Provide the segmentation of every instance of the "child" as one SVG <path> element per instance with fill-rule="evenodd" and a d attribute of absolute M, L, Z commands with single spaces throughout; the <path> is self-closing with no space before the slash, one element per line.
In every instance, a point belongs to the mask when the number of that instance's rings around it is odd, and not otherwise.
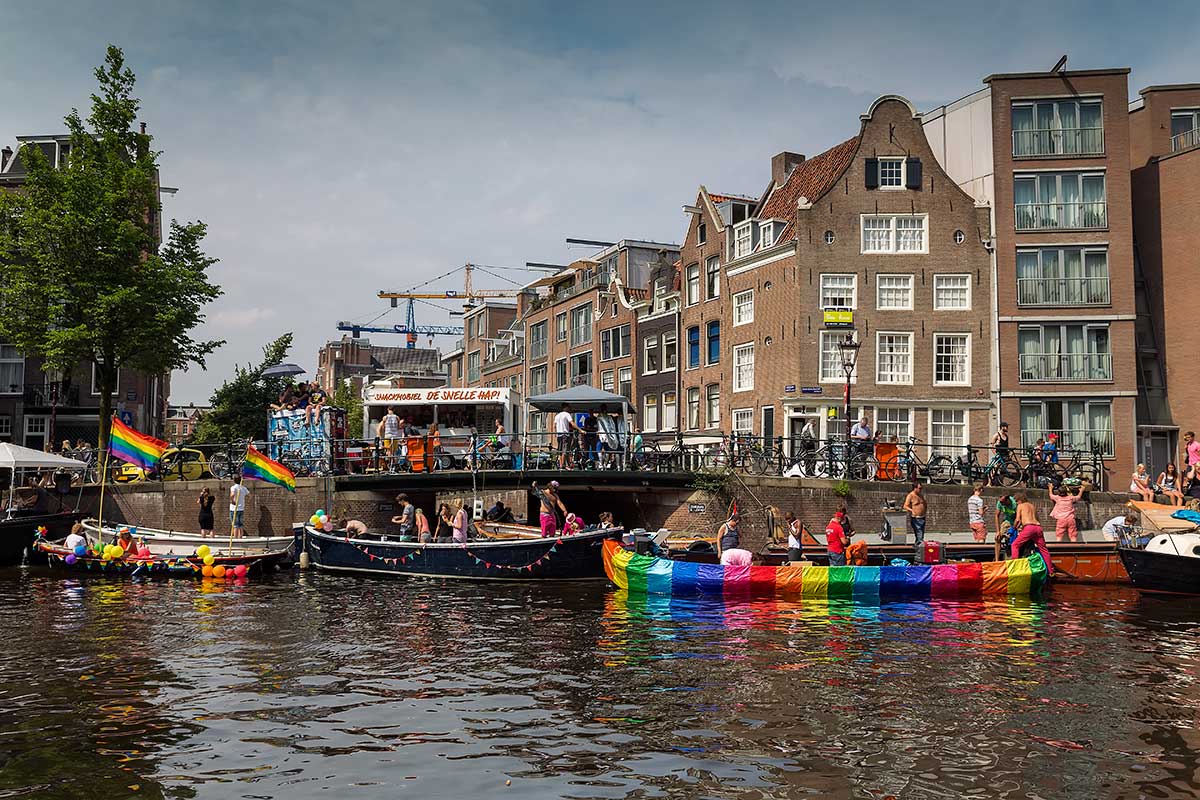
<path fill-rule="evenodd" d="M 982 483 L 975 483 L 973 489 L 973 493 L 967 502 L 968 518 L 974 541 L 979 542 L 985 542 L 987 538 L 987 531 L 983 516 L 984 502 L 982 495 L 984 487 Z"/>
<path fill-rule="evenodd" d="M 1075 503 L 1079 500 L 1079 496 L 1073 493 L 1072 489 L 1065 487 L 1056 488 L 1052 486 L 1049 491 L 1049 495 L 1055 504 L 1050 514 L 1056 521 L 1056 540 L 1078 542 L 1079 537 L 1075 513 Z"/>

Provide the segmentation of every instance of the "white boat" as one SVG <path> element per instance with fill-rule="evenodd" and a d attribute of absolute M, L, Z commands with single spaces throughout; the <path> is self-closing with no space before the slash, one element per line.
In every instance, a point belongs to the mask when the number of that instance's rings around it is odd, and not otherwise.
<path fill-rule="evenodd" d="M 165 530 L 117 523 L 104 523 L 102 532 L 96 520 L 88 519 L 82 523 L 89 535 L 107 543 L 115 543 L 121 530 L 128 529 L 136 542 L 144 540 L 153 555 L 160 556 L 175 556 L 192 555 L 200 545 L 208 545 L 215 553 L 226 556 L 260 554 L 287 549 L 295 543 L 295 534 L 264 537 L 247 537 L 231 539 L 227 536 L 205 537 L 193 532 Z"/>

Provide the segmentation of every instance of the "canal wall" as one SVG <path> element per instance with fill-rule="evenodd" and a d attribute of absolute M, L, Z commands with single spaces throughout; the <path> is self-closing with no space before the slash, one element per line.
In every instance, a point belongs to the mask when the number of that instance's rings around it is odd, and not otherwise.
<path fill-rule="evenodd" d="M 624 526 L 713 535 L 723 521 L 733 501 L 742 514 L 744 546 L 756 550 L 768 540 L 766 506 L 793 513 L 815 534 L 821 534 L 837 506 L 844 503 L 856 528 L 862 532 L 880 529 L 885 500 L 901 506 L 908 484 L 869 482 L 840 483 L 811 479 L 730 476 L 722 482 L 698 477 L 690 486 L 656 486 L 653 474 L 634 474 L 626 485 L 565 486 L 561 495 L 567 508 L 592 523 L 606 509 Z M 335 491 L 333 479 L 299 478 L 295 494 L 270 485 L 248 483 L 251 493 L 245 516 L 247 535 L 279 534 L 322 507 L 336 517 L 358 518 L 375 530 L 388 530 L 396 493 L 403 491 L 432 518 L 438 503 L 463 498 L 469 507 L 473 495 L 487 508 L 498 498 L 513 508 L 516 515 L 536 521 L 537 505 L 526 489 L 507 486 L 478 490 L 471 487 L 425 489 L 418 481 L 398 475 L 395 487 Z M 196 530 L 198 512 L 197 497 L 204 486 L 214 493 L 217 531 L 227 529 L 227 481 L 196 481 L 120 485 L 105 489 L 104 519 L 162 529 Z M 924 486 L 928 503 L 927 536 L 968 531 L 966 506 L 969 486 Z M 1080 529 L 1100 528 L 1107 519 L 1123 513 L 1129 494 L 1091 492 L 1076 506 Z M 100 508 L 99 488 L 87 486 L 78 497 L 81 512 L 95 517 Z M 1045 491 L 1029 490 L 1043 522 L 1052 534 L 1051 503 Z M 1002 491 L 985 490 L 986 520 L 992 530 L 995 503 Z M 69 495 L 65 500 L 69 506 L 77 496 Z"/>

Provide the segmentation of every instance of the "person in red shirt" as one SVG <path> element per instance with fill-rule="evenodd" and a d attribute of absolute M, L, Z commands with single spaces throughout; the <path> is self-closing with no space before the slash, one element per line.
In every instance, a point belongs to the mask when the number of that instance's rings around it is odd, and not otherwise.
<path fill-rule="evenodd" d="M 827 546 L 830 566 L 846 566 L 846 549 L 850 542 L 850 535 L 849 528 L 846 518 L 846 511 L 844 506 L 839 506 L 826 528 Z"/>

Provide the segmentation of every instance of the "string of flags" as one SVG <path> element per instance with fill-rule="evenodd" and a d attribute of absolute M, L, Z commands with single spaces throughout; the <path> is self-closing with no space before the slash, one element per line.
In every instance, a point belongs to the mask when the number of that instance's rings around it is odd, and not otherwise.
<path fill-rule="evenodd" d="M 561 544 L 561 539 L 556 539 L 547 552 L 536 560 L 528 564 L 521 566 L 498 564 L 486 561 L 471 551 L 466 544 L 462 544 L 462 549 L 471 557 L 476 565 L 482 564 L 485 568 L 492 569 L 498 569 L 512 571 L 531 571 L 545 561 L 549 560 L 552 554 L 557 552 L 558 545 Z"/>
<path fill-rule="evenodd" d="M 488 561 L 469 549 L 466 544 L 460 545 L 464 552 L 471 557 L 476 565 L 482 565 L 486 568 L 513 571 L 530 571 L 551 558 L 552 554 L 556 553 L 558 546 L 563 541 L 559 537 L 543 555 L 534 561 L 524 565 L 512 565 L 500 564 Z M 370 562 L 380 562 L 386 565 L 399 566 L 423 554 L 425 548 L 420 548 L 398 557 L 387 557 L 374 554 L 366 547 L 355 542 L 347 535 L 343 540 L 366 556 Z"/>

